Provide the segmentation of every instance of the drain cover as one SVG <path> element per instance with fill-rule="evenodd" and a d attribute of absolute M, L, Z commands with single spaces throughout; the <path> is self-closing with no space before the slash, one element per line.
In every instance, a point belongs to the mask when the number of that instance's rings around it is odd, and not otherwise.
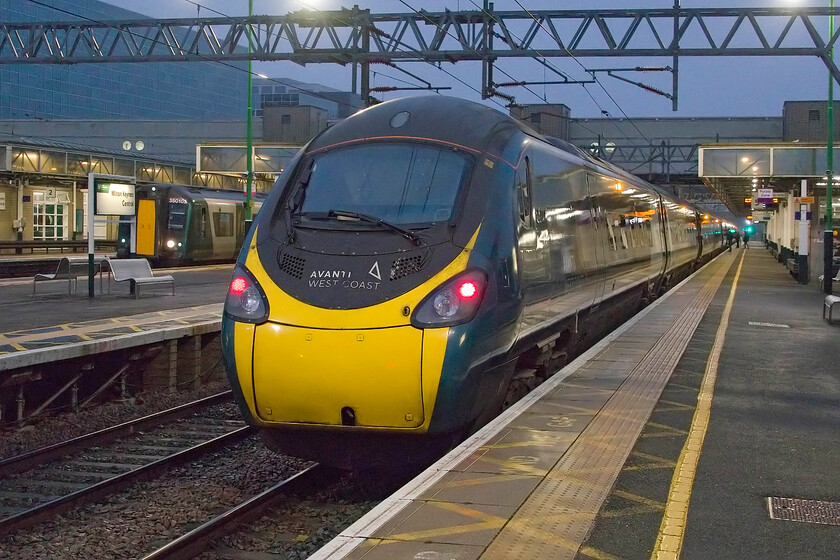
<path fill-rule="evenodd" d="M 840 502 L 831 502 L 779 497 L 767 497 L 768 505 L 771 519 L 792 521 L 840 526 Z"/>

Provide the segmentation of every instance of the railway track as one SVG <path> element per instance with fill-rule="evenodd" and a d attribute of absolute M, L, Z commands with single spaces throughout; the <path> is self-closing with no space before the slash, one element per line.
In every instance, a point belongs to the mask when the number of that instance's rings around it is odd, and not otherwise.
<path fill-rule="evenodd" d="M 153 479 L 169 469 L 240 441 L 253 432 L 239 418 L 228 391 L 71 440 L 0 461 L 0 536 L 36 524 L 79 505 L 122 490 L 135 482 Z"/>
<path fill-rule="evenodd" d="M 332 468 L 313 463 L 262 492 L 223 512 L 212 519 L 143 557 L 142 560 L 177 560 L 193 558 L 206 551 L 214 540 L 227 535 L 247 524 L 261 517 L 283 500 L 287 499 L 292 494 L 314 492 L 318 489 L 332 484 L 347 474 Z"/>

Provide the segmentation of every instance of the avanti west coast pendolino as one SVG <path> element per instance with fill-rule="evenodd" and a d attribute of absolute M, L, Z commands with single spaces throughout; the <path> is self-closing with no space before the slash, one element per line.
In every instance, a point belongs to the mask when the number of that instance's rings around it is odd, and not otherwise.
<path fill-rule="evenodd" d="M 544 137 L 518 121 L 481 104 L 433 95 L 395 100 L 364 110 L 320 134 L 306 145 L 278 179 L 243 246 L 225 304 L 222 342 L 229 378 L 246 421 L 258 427 L 270 449 L 345 467 L 363 468 L 394 460 L 426 460 L 468 434 L 561 367 L 564 363 L 723 248 L 722 224 L 653 186 L 562 141 Z"/>

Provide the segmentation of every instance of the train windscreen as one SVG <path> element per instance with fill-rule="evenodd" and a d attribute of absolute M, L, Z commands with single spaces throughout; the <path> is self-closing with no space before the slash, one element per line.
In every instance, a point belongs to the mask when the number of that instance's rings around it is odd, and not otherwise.
<path fill-rule="evenodd" d="M 169 214 L 167 227 L 171 230 L 183 230 L 186 224 L 187 204 L 185 200 L 184 202 L 169 200 Z"/>
<path fill-rule="evenodd" d="M 402 143 L 371 144 L 334 150 L 316 156 L 302 205 L 298 210 L 302 215 L 340 210 L 367 214 L 395 224 L 420 224 L 447 221 L 452 215 L 459 190 L 467 179 L 470 167 L 470 158 L 463 154 L 449 149 L 426 145 Z"/>

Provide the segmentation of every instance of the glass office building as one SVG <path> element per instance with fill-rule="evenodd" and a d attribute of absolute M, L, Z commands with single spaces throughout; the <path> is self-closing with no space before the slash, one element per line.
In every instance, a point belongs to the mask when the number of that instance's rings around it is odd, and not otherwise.
<path fill-rule="evenodd" d="M 247 105 L 247 62 L 241 62 L 225 65 L 212 62 L 173 62 L 169 63 L 102 63 L 70 65 L 36 64 L 7 65 L 0 68 L 0 119 L 201 119 L 205 120 L 244 119 Z M 146 16 L 95 0 L 49 0 L 50 7 L 22 0 L 0 0 L 0 20 L 12 22 L 51 22 L 83 19 L 110 20 L 142 19 Z"/>

